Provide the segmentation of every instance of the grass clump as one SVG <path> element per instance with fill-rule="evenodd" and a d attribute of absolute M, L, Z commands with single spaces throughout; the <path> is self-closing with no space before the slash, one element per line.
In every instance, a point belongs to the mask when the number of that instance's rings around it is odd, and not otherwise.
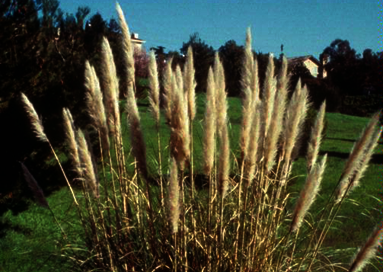
<path fill-rule="evenodd" d="M 73 190 L 71 182 L 67 181 L 76 209 L 75 219 L 81 229 L 81 239 L 73 241 L 73 237 L 64 233 L 62 254 L 74 263 L 73 269 L 81 271 L 313 271 L 335 271 L 342 265 L 344 270 L 359 271 L 373 255 L 380 241 L 381 226 L 375 231 L 350 264 L 337 264 L 323 257 L 322 244 L 349 192 L 357 186 L 367 167 L 381 132 L 377 130 L 378 114 L 374 116 L 355 145 L 336 185 L 317 218 L 309 220 L 308 212 L 316 199 L 326 167 L 327 155 L 319 157 L 319 149 L 324 123 L 325 104 L 320 108 L 309 139 L 306 169 L 306 180 L 299 196 L 292 207 L 287 206 L 291 197 L 288 191 L 294 159 L 293 149 L 297 146 L 309 105 L 308 90 L 299 81 L 289 101 L 287 92 L 289 83 L 286 57 L 279 75 L 275 76 L 273 60 L 270 56 L 263 90 L 259 88 L 258 65 L 251 52 L 251 32 L 247 32 L 241 84 L 243 92 L 240 136 L 231 140 L 223 67 L 217 53 L 214 65 L 208 73 L 203 142 L 203 160 L 196 162 L 195 139 L 193 130 L 196 110 L 194 71 L 192 50 L 189 48 L 184 72 L 178 67 L 173 71 L 169 60 L 164 76 L 165 104 L 164 111 L 170 131 L 169 143 L 161 143 L 159 92 L 158 75 L 154 55 L 151 55 L 149 71 L 150 105 L 156 125 L 158 148 L 156 183 L 151 182 L 146 154 L 146 142 L 135 97 L 134 64 L 130 34 L 121 9 L 117 4 L 117 10 L 123 36 L 122 45 L 126 72 L 123 78 L 126 96 L 125 118 L 120 118 L 119 87 L 112 52 L 106 39 L 102 43 L 101 75 L 97 75 L 93 66 L 86 62 L 85 67 L 88 108 L 94 129 L 98 133 L 100 154 L 93 154 L 86 132 L 76 129 L 69 110 L 64 108 L 64 122 L 74 169 L 82 186 L 79 191 Z M 34 129 L 41 140 L 49 143 L 31 103 L 23 96 Z M 207 182 L 207 189 L 196 189 L 194 181 L 198 163 Z M 124 139 L 121 120 L 126 120 L 129 128 L 129 144 Z M 165 167 L 162 146 L 166 145 L 169 161 L 168 174 Z M 39 198 L 44 205 L 43 194 L 34 186 Z M 234 141 L 239 143 L 237 152 Z"/>

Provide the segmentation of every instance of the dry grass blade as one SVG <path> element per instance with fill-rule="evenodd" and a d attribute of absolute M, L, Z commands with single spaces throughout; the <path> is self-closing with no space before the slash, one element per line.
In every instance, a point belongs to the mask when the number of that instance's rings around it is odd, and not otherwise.
<path fill-rule="evenodd" d="M 216 95 L 215 91 L 215 85 L 213 72 L 211 68 L 210 68 L 208 73 L 207 86 L 206 103 L 206 107 L 204 125 L 204 158 L 205 166 L 204 168 L 206 176 L 210 176 L 214 161 L 215 145 L 216 120 L 216 116 L 215 99 Z"/>
<path fill-rule="evenodd" d="M 324 126 L 324 120 L 325 114 L 326 102 L 323 102 L 317 115 L 317 117 L 313 128 L 312 129 L 310 139 L 308 144 L 307 159 L 307 168 L 309 173 L 313 165 L 315 165 L 319 151 L 319 149 L 322 139 L 322 133 Z"/>
<path fill-rule="evenodd" d="M 363 247 L 361 248 L 356 256 L 353 261 L 349 270 L 349 272 L 357 272 L 361 271 L 368 262 L 375 254 L 379 246 L 381 246 L 382 242 L 383 229 L 381 226 L 375 230 L 371 235 Z"/>
<path fill-rule="evenodd" d="M 156 120 L 157 124 L 159 124 L 160 120 L 160 109 L 159 92 L 159 88 L 158 73 L 156 59 L 154 52 L 155 51 L 151 51 L 150 53 L 149 72 L 149 87 L 150 89 L 149 100 L 151 108 L 151 111 L 155 120 Z"/>
<path fill-rule="evenodd" d="M 19 162 L 22 168 L 24 176 L 29 188 L 31 189 L 35 198 L 35 199 L 38 203 L 41 206 L 49 209 L 49 205 L 42 190 L 35 179 L 34 178 L 25 165 L 21 162 Z"/>
<path fill-rule="evenodd" d="M 24 93 L 21 93 L 21 97 L 24 104 L 24 107 L 31 121 L 33 128 L 33 129 L 36 134 L 37 138 L 45 142 L 48 142 L 48 138 L 47 138 L 45 133 L 44 132 L 43 126 L 41 121 L 38 116 L 33 106 L 29 100 Z"/>
<path fill-rule="evenodd" d="M 323 158 L 321 164 L 314 167 L 309 174 L 306 180 L 306 182 L 295 207 L 295 208 L 291 225 L 291 231 L 295 232 L 299 229 L 304 218 L 307 212 L 314 201 L 317 194 L 319 190 L 320 183 L 322 179 L 326 163 L 327 157 L 327 153 Z"/>

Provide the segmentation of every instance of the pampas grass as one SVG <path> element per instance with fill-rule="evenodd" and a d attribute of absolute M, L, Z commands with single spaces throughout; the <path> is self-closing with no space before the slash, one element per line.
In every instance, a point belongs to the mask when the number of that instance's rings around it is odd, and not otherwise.
<path fill-rule="evenodd" d="M 35 199 L 41 207 L 48 208 L 49 210 L 49 205 L 41 188 L 38 184 L 37 182 L 27 168 L 22 162 L 20 162 L 24 175 L 24 177 L 35 198 Z"/>
<path fill-rule="evenodd" d="M 156 124 L 158 125 L 160 121 L 160 97 L 159 92 L 160 88 L 158 78 L 158 73 L 156 60 L 155 56 L 154 51 L 150 52 L 149 73 L 149 87 L 151 91 L 149 96 L 149 100 L 151 108 L 151 111 L 155 120 L 156 120 Z"/>
<path fill-rule="evenodd" d="M 371 157 L 373 151 L 379 139 L 381 131 L 376 132 L 376 127 L 378 123 L 379 119 L 379 112 L 374 115 L 369 123 L 362 133 L 362 134 L 358 141 L 354 145 L 343 171 L 340 180 L 340 184 L 337 193 L 336 201 L 340 202 L 344 195 L 351 190 L 358 184 L 359 178 L 363 173 L 366 169 L 369 161 Z"/>
<path fill-rule="evenodd" d="M 32 104 L 29 100 L 24 93 L 21 93 L 21 97 L 23 104 L 24 102 L 24 107 L 30 120 L 37 138 L 44 142 L 48 142 L 48 140 L 44 132 L 43 126 Z"/>
<path fill-rule="evenodd" d="M 188 105 L 188 113 L 191 121 L 194 120 L 196 112 L 195 95 L 195 89 L 196 85 L 195 78 L 195 72 L 194 68 L 193 53 L 192 48 L 193 47 L 189 46 L 186 57 L 186 59 L 184 71 L 184 89 L 187 97 Z"/>
<path fill-rule="evenodd" d="M 327 153 L 323 158 L 321 163 L 313 168 L 310 172 L 308 176 L 305 184 L 301 192 L 301 194 L 296 204 L 292 218 L 291 230 L 294 232 L 299 229 L 306 214 L 310 207 L 314 201 L 319 191 L 320 184 L 323 177 L 324 172 L 327 159 Z"/>
<path fill-rule="evenodd" d="M 363 269 L 367 264 L 370 259 L 375 255 L 378 248 L 378 246 L 382 246 L 382 242 L 383 228 L 380 226 L 379 228 L 375 229 L 364 245 L 359 251 L 352 262 L 351 266 L 350 267 L 349 272 L 358 272 L 363 270 Z"/>
<path fill-rule="evenodd" d="M 78 145 L 76 140 L 76 136 L 73 118 L 69 110 L 69 109 L 64 108 L 63 111 L 63 117 L 64 121 L 65 131 L 67 137 L 70 154 L 72 160 L 74 164 L 74 167 L 78 175 L 78 176 L 82 176 L 82 170 L 80 158 Z"/>
<path fill-rule="evenodd" d="M 99 131 L 101 140 L 102 148 L 105 154 L 110 148 L 109 133 L 107 124 L 104 105 L 103 100 L 103 95 L 101 91 L 99 80 L 96 74 L 94 67 L 90 65 L 90 64 L 87 60 L 85 63 L 85 86 L 87 90 L 86 97 L 89 116 L 91 117 L 95 129 Z"/>
<path fill-rule="evenodd" d="M 86 185 L 93 194 L 95 197 L 99 197 L 99 190 L 98 186 L 99 184 L 93 163 L 93 159 L 92 159 L 90 150 L 88 146 L 87 139 L 86 141 L 85 136 L 81 129 L 78 129 L 77 132 L 76 136 L 78 143 L 78 148 L 80 160 L 81 161 L 82 171 Z"/>
<path fill-rule="evenodd" d="M 172 83 L 173 79 L 172 62 L 172 58 L 171 58 L 167 61 L 163 77 L 163 82 L 164 96 L 163 94 L 164 100 L 165 116 L 166 118 L 168 123 L 170 124 L 172 117 L 172 110 L 173 104 L 172 106 L 173 100 L 173 85 Z"/>
<path fill-rule="evenodd" d="M 100 67 L 85 63 L 85 84 L 87 91 L 88 112 L 91 117 L 93 128 L 99 132 L 98 144 L 101 148 L 101 164 L 97 167 L 90 143 L 86 137 L 87 132 L 75 127 L 73 119 L 68 109 L 63 110 L 65 132 L 67 136 L 70 156 L 75 169 L 75 179 L 82 180 L 82 189 L 77 192 L 84 201 L 78 202 L 69 182 L 83 232 L 78 241 L 69 241 L 61 253 L 74 263 L 73 269 L 81 271 L 309 271 L 335 270 L 338 264 L 324 264 L 320 249 L 327 233 L 350 192 L 355 189 L 367 167 L 380 134 L 376 129 L 377 119 L 376 114 L 354 147 L 336 188 L 319 214 L 308 215 L 312 205 L 319 194 L 320 182 L 324 174 L 327 156 L 317 163 L 325 114 L 325 104 L 322 105 L 313 128 L 308 148 L 306 181 L 297 200 L 292 199 L 289 185 L 294 158 L 293 151 L 299 143 L 302 126 L 309 106 L 308 89 L 299 81 L 289 101 L 287 93 L 289 82 L 287 59 L 282 58 L 282 67 L 276 76 L 273 57 L 269 57 L 264 88 L 260 94 L 258 64 L 252 51 L 250 28 L 246 33 L 241 84 L 243 97 L 242 117 L 240 137 L 236 139 L 229 119 L 224 69 L 217 52 L 207 75 L 207 89 L 204 120 L 200 124 L 204 127 L 202 159 L 193 161 L 193 157 L 198 158 L 193 146 L 193 126 L 201 121 L 196 113 L 194 68 L 192 48 L 188 48 L 187 58 L 183 72 L 178 65 L 173 70 L 171 58 L 167 63 L 162 82 L 159 82 L 155 56 L 151 53 L 149 66 L 150 106 L 156 126 L 158 141 L 158 176 L 148 171 L 147 147 L 135 96 L 134 66 L 130 33 L 121 9 L 117 4 L 117 11 L 121 28 L 124 74 L 118 81 L 112 52 L 106 37 L 102 41 Z M 359 271 L 374 253 L 381 230 L 375 231 L 354 260 L 349 271 Z M 119 86 L 127 98 L 125 109 L 129 130 L 131 152 L 125 154 L 120 119 L 119 98 Z M 32 104 L 23 94 L 21 97 L 38 138 L 50 144 Z M 165 116 L 170 134 L 169 142 L 161 149 L 160 125 L 161 113 Z M 161 153 L 167 153 L 169 158 L 169 172 L 162 172 Z M 197 173 L 205 183 L 197 191 L 193 186 Z M 164 109 L 160 110 L 160 84 L 164 91 Z M 98 168 L 102 168 L 104 182 L 99 183 Z M 27 182 L 35 186 L 34 180 L 27 175 Z M 194 171 L 194 165 L 199 165 L 203 172 Z M 47 206 L 41 193 L 37 199 Z M 239 151 L 231 148 L 239 141 Z M 158 180 L 159 188 L 154 183 L 150 183 L 151 179 Z M 39 193 L 38 186 L 31 187 Z M 99 191 L 106 193 L 99 198 Z"/>
<path fill-rule="evenodd" d="M 216 123 L 216 111 L 215 104 L 216 106 L 215 99 L 216 95 L 215 94 L 216 90 L 215 89 L 214 77 L 212 69 L 210 68 L 208 73 L 207 86 L 207 92 L 206 97 L 207 95 L 206 101 L 207 100 L 206 106 L 204 126 L 204 134 L 205 132 L 204 141 L 204 170 L 206 176 L 210 176 L 213 167 L 215 151 L 215 145 Z"/>
<path fill-rule="evenodd" d="M 322 139 L 322 133 L 324 126 L 324 121 L 326 104 L 327 103 L 323 102 L 317 115 L 314 126 L 312 130 L 308 146 L 307 157 L 307 169 L 309 173 L 311 169 L 314 165 L 315 165 L 319 151 L 319 149 Z"/>

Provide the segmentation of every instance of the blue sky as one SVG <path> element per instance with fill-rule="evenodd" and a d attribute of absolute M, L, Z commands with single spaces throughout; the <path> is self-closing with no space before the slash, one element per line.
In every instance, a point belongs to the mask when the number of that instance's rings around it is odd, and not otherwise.
<path fill-rule="evenodd" d="M 358 53 L 362 53 L 364 49 L 369 48 L 375 51 L 383 51 L 382 40 L 382 31 L 383 25 L 382 18 L 383 0 L 296 0 L 228 1 L 196 0 L 192 1 L 160 0 L 120 0 L 119 2 L 123 10 L 131 32 L 137 32 L 142 39 L 146 40 L 145 49 L 155 46 L 164 46 L 167 50 L 179 50 L 183 42 L 187 42 L 191 34 L 198 32 L 202 40 L 217 49 L 227 41 L 233 39 L 239 44 L 244 44 L 246 28 L 251 27 L 253 39 L 253 48 L 264 53 L 272 52 L 277 56 L 280 52 L 280 46 L 284 43 L 284 52 L 289 57 L 311 54 L 318 58 L 320 53 L 336 38 L 349 40 L 352 46 Z M 116 16 L 114 0 L 84 0 L 80 1 L 68 0 L 60 0 L 60 6 L 64 12 L 75 13 L 78 6 L 86 6 L 90 7 L 92 15 L 98 12 L 107 20 Z"/>

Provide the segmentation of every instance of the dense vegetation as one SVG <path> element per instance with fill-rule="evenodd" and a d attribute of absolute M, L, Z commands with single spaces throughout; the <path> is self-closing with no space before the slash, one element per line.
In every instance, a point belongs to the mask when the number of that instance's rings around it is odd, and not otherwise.
<path fill-rule="evenodd" d="M 107 37 L 115 55 L 117 71 L 122 79 L 125 70 L 119 55 L 118 45 L 121 38 L 121 32 L 116 20 L 105 21 L 100 14 L 90 15 L 90 8 L 80 6 L 76 14 L 66 14 L 60 9 L 58 0 L 23 0 L 19 1 L 5 0 L 0 3 L 0 41 L 0 124 L 4 129 L 0 137 L 0 170 L 3 176 L 0 186 L 0 215 L 10 208 L 16 213 L 27 208 L 27 199 L 33 197 L 25 184 L 18 161 L 26 162 L 34 172 L 42 187 L 48 194 L 64 184 L 65 180 L 61 176 L 48 147 L 35 139 L 28 120 L 22 108 L 20 95 L 23 91 L 33 103 L 37 111 L 42 117 L 46 132 L 58 153 L 65 159 L 65 150 L 61 108 L 68 107 L 75 118 L 77 127 L 85 128 L 90 121 L 85 111 L 84 64 L 86 59 L 95 64 L 100 62 L 100 49 L 102 37 Z M 292 69 L 291 87 L 294 88 L 299 76 L 308 86 L 314 107 L 318 109 L 325 98 L 327 102 L 327 109 L 331 111 L 368 116 L 382 107 L 382 76 L 383 52 L 373 52 L 369 49 L 364 50 L 362 55 L 356 53 L 347 40 L 336 39 L 322 53 L 330 57 L 326 69 L 330 72 L 327 79 L 317 79 L 310 76 L 304 66 Z M 195 33 L 182 46 L 179 52 L 166 52 L 160 45 L 155 49 L 161 77 L 165 67 L 161 61 L 173 56 L 173 69 L 178 65 L 183 66 L 188 45 L 193 48 L 198 93 L 206 91 L 208 69 L 213 64 L 215 50 L 207 44 Z M 232 40 L 227 42 L 218 49 L 225 71 L 226 85 L 229 96 L 237 97 L 241 95 L 240 79 L 244 48 Z M 147 77 L 147 55 L 136 53 L 136 76 L 138 84 L 137 91 L 145 97 L 147 81 L 138 79 Z M 264 84 L 268 55 L 260 52 L 252 52 L 258 58 L 260 83 Z M 280 58 L 275 58 L 276 73 L 281 66 Z M 62 165 L 66 169 L 70 169 L 70 163 Z M 73 178 L 73 173 L 69 172 L 69 178 Z M 126 87 L 121 83 L 121 89 Z"/>

